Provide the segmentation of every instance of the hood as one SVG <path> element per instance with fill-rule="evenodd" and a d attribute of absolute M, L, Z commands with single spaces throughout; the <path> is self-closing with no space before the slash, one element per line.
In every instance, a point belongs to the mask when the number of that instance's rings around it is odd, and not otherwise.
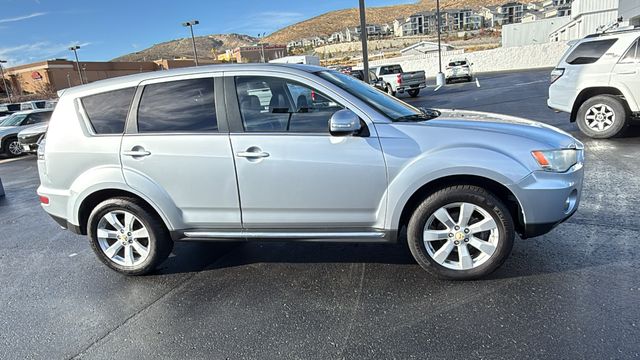
<path fill-rule="evenodd" d="M 36 134 L 41 134 L 46 132 L 48 128 L 48 123 L 44 123 L 42 124 L 34 125 L 27 128 L 19 132 L 19 136 L 28 136 Z"/>
<path fill-rule="evenodd" d="M 499 133 L 522 137 L 527 139 L 546 144 L 554 148 L 565 148 L 575 146 L 582 146 L 582 144 L 571 135 L 562 130 L 543 123 L 512 116 L 485 112 L 468 111 L 444 109 L 438 109 L 442 114 L 437 118 L 424 123 L 433 126 L 455 128 L 478 131 Z"/>
<path fill-rule="evenodd" d="M 3 126 L 5 127 L 0 127 L 0 137 L 5 136 L 9 134 L 16 134 L 18 131 L 19 127 L 17 126 Z"/>

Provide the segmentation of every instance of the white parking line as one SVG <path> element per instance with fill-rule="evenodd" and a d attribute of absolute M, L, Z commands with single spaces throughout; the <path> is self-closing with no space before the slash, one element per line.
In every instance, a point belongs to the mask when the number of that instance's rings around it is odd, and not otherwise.
<path fill-rule="evenodd" d="M 475 79 L 476 85 L 479 89 L 481 86 L 479 82 L 479 79 L 477 78 Z"/>
<path fill-rule="evenodd" d="M 33 158 L 33 156 L 28 156 L 24 157 L 10 158 L 8 159 L 0 160 L 0 164 L 14 162 L 14 161 L 18 161 L 22 160 L 29 159 Z"/>

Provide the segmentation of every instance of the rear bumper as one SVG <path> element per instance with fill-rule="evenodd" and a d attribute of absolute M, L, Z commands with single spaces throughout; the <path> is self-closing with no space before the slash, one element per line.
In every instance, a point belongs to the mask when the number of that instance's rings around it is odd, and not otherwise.
<path fill-rule="evenodd" d="M 409 86 L 404 85 L 397 87 L 396 91 L 399 93 L 402 93 L 411 90 L 419 90 L 425 88 L 426 88 L 426 83 L 420 83 L 422 84 L 407 85 Z"/>
<path fill-rule="evenodd" d="M 82 232 L 79 226 L 74 225 L 68 222 L 66 219 L 49 214 L 51 217 L 61 228 L 69 230 L 76 234 L 81 235 L 82 235 Z"/>

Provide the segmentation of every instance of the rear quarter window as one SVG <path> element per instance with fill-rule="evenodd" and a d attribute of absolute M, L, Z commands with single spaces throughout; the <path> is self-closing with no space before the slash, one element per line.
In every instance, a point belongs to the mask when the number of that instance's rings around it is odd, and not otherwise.
<path fill-rule="evenodd" d="M 115 134 L 123 134 L 128 112 L 135 92 L 135 88 L 127 88 L 125 89 L 117 90 L 98 94 L 85 97 L 80 100 L 82 104 L 95 133 L 100 135 Z"/>
<path fill-rule="evenodd" d="M 566 60 L 567 64 L 576 65 L 591 64 L 597 62 L 617 41 L 617 39 L 607 39 L 605 40 L 601 40 L 585 42 L 576 46 L 574 50 L 569 55 Z"/>

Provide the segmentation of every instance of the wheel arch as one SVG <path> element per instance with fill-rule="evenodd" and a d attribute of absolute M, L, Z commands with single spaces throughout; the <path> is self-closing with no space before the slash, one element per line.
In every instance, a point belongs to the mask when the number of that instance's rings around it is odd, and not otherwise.
<path fill-rule="evenodd" d="M 423 185 L 414 192 L 405 203 L 401 212 L 398 225 L 398 231 L 408 224 L 410 218 L 414 211 L 426 197 L 446 187 L 461 185 L 472 185 L 480 187 L 486 190 L 501 200 L 508 209 L 514 221 L 515 228 L 517 233 L 523 233 L 525 222 L 521 206 L 519 201 L 515 195 L 509 188 L 497 181 L 484 176 L 472 175 L 451 175 L 435 179 Z"/>
<path fill-rule="evenodd" d="M 610 95 L 615 96 L 621 99 L 625 107 L 629 110 L 629 105 L 625 96 L 623 92 L 619 89 L 615 87 L 609 86 L 604 87 L 593 87 L 584 89 L 579 93 L 574 102 L 570 117 L 570 122 L 575 122 L 577 118 L 577 114 L 581 106 L 589 99 L 595 96 L 602 95 Z"/>
<path fill-rule="evenodd" d="M 87 235 L 87 224 L 90 214 L 97 205 L 106 200 L 113 198 L 122 197 L 131 198 L 137 200 L 141 206 L 154 215 L 162 222 L 167 229 L 170 229 L 170 225 L 164 215 L 160 212 L 158 208 L 149 201 L 141 196 L 133 192 L 119 188 L 103 188 L 89 194 L 83 198 L 78 207 L 77 216 L 79 224 L 78 224 L 81 235 Z"/>

